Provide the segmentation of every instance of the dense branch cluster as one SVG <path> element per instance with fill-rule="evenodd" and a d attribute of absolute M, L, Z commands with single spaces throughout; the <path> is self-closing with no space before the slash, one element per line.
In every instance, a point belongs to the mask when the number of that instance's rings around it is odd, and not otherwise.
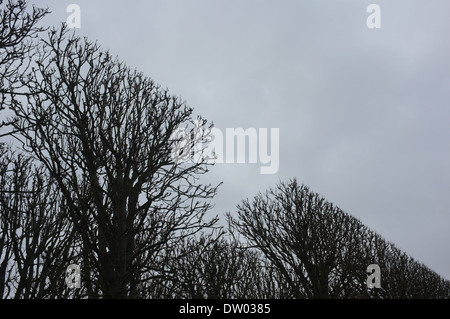
<path fill-rule="evenodd" d="M 299 185 L 295 179 L 287 183 L 282 183 L 265 194 L 260 194 L 251 201 L 245 200 L 239 205 L 236 216 L 229 215 L 231 227 L 245 238 L 248 246 L 260 252 L 282 275 L 284 284 L 288 286 L 289 297 L 296 298 L 450 298 L 450 282 L 444 279 L 424 265 L 418 262 L 357 220 L 312 191 L 306 185 Z M 366 268 L 373 263 L 379 265 L 381 270 L 381 289 L 368 289 Z"/>

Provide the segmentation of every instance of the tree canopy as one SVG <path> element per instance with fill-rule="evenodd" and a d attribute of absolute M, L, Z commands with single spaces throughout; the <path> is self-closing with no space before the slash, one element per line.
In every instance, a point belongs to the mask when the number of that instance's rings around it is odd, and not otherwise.
<path fill-rule="evenodd" d="M 14 115 L 2 125 L 12 128 L 3 137 L 14 138 L 15 143 L 0 142 L 0 298 L 36 299 L 41 298 L 228 298 L 450 298 L 450 283 L 345 212 L 294 179 L 241 202 L 234 213 L 227 213 L 228 227 L 218 227 L 218 216 L 208 217 L 219 185 L 204 184 L 200 178 L 208 172 L 211 164 L 204 158 L 194 161 L 177 161 L 178 156 L 190 158 L 193 154 L 174 153 L 183 138 L 175 134 L 179 128 L 205 127 L 205 135 L 213 124 L 193 114 L 193 108 L 180 98 L 101 48 L 99 44 L 78 36 L 64 26 L 48 29 L 37 26 L 48 10 L 28 6 L 25 0 L 0 1 L 0 91 L 2 98 L 0 110 L 8 109 Z M 81 267 L 81 289 L 70 289 L 65 281 L 68 267 L 74 264 Z M 366 268 L 375 263 L 381 268 L 381 288 L 368 288 Z M 207 136 L 194 136 L 203 142 Z"/>

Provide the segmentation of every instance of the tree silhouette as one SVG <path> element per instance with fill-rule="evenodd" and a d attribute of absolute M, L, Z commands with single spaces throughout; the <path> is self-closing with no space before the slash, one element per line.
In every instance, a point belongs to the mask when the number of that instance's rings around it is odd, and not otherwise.
<path fill-rule="evenodd" d="M 18 94 L 26 97 L 26 104 L 19 99 L 12 99 L 12 108 L 18 121 L 14 123 L 15 137 L 22 142 L 23 148 L 41 162 L 56 182 L 68 207 L 68 216 L 83 244 L 81 260 L 85 283 L 86 295 L 90 297 L 121 298 L 137 298 L 145 289 L 146 283 L 165 273 L 165 251 L 173 250 L 179 242 L 204 228 L 214 226 L 216 218 L 205 222 L 204 215 L 211 206 L 210 200 L 216 192 L 216 187 L 198 183 L 198 176 L 207 172 L 207 165 L 201 161 L 197 163 L 175 163 L 170 155 L 177 141 L 172 138 L 173 132 L 181 125 L 193 125 L 192 110 L 183 101 L 157 86 L 152 80 L 129 68 L 93 43 L 75 36 L 69 36 L 66 27 L 49 31 L 49 39 L 42 42 L 37 51 L 38 58 L 34 70 L 22 78 L 22 84 L 28 91 Z M 207 122 L 199 119 L 204 126 Z"/>

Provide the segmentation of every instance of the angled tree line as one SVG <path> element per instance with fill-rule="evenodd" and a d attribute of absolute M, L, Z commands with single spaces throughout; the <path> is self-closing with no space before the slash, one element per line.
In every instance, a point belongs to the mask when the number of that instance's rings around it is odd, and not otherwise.
<path fill-rule="evenodd" d="M 218 227 L 218 217 L 206 218 L 219 185 L 201 184 L 200 177 L 207 173 L 210 163 L 199 161 L 195 163 L 174 161 L 172 150 L 180 141 L 172 136 L 178 127 L 192 127 L 199 119 L 205 127 L 212 125 L 207 120 L 193 117 L 193 109 L 182 100 L 102 49 L 98 44 L 77 36 L 65 27 L 45 29 L 38 25 L 49 10 L 31 7 L 24 1 L 0 1 L 0 72 L 1 114 L 10 114 L 2 123 L 0 154 L 0 298 L 450 298 L 450 283 L 388 242 L 363 224 L 293 179 L 238 205 L 235 213 L 227 214 L 228 228 Z M 74 264 L 81 268 L 81 289 L 71 289 L 66 285 L 67 267 Z M 366 267 L 377 263 L 381 270 L 381 288 L 368 289 Z"/>

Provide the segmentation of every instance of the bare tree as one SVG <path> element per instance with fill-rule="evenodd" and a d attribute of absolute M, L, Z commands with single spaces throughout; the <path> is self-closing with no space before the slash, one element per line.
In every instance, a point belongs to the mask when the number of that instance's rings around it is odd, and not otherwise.
<path fill-rule="evenodd" d="M 191 238 L 187 240 L 174 251 L 173 250 L 174 257 L 171 264 L 173 277 L 170 281 L 166 281 L 165 286 L 170 287 L 171 297 L 176 298 L 201 299 L 205 298 L 210 299 L 247 298 L 255 292 L 254 286 L 259 282 L 260 261 L 256 253 L 240 248 L 238 243 L 225 238 L 223 233 L 214 234 L 203 234 L 197 238 Z"/>
<path fill-rule="evenodd" d="M 385 240 L 380 236 L 374 232 L 370 232 L 365 245 L 366 256 L 371 256 L 372 261 L 380 266 L 382 271 L 381 284 L 381 288 L 374 292 L 376 297 L 380 298 L 399 299 L 406 299 L 415 298 L 426 299 L 450 298 L 450 282 L 444 279 L 425 265 L 417 261 L 398 248 L 392 243 Z"/>
<path fill-rule="evenodd" d="M 10 93 L 14 92 L 20 83 L 19 78 L 22 73 L 26 71 L 27 67 L 31 61 L 30 57 L 33 53 L 34 45 L 35 45 L 33 40 L 44 28 L 38 26 L 39 21 L 49 12 L 48 9 L 43 9 L 32 6 L 31 10 L 28 9 L 28 4 L 26 0 L 6 0 L 8 1 L 0 0 L 0 87 L 1 99 L 0 110 L 4 109 L 9 103 L 8 98 Z M 11 123 L 2 121 L 0 127 Z"/>
<path fill-rule="evenodd" d="M 64 275 L 68 262 L 76 260 L 77 254 L 75 235 L 66 216 L 67 210 L 55 183 L 51 181 L 43 169 L 32 164 L 32 159 L 21 154 L 16 154 L 4 145 L 0 145 L 0 298 L 51 298 L 67 296 L 70 292 L 65 288 Z"/>
<path fill-rule="evenodd" d="M 275 189 L 271 189 L 265 194 L 259 194 L 252 201 L 246 200 L 238 206 L 237 216 L 228 215 L 231 227 L 246 238 L 248 247 L 259 249 L 280 272 L 291 293 L 289 297 L 300 298 L 449 298 L 450 283 L 424 266 L 419 264 L 397 248 L 366 227 L 358 220 L 347 214 L 315 193 L 311 192 L 308 187 L 298 184 L 295 179 L 287 183 L 281 183 Z M 366 283 L 367 277 L 366 268 L 371 264 L 378 264 L 382 271 L 382 287 L 378 289 L 368 289 Z"/>
<path fill-rule="evenodd" d="M 178 141 L 173 138 L 174 131 L 182 125 L 194 125 L 193 110 L 177 97 L 171 95 L 141 73 L 134 71 L 86 39 L 68 35 L 67 29 L 49 31 L 49 38 L 38 48 L 36 68 L 21 79 L 27 91 L 17 95 L 27 96 L 27 104 L 13 98 L 12 108 L 18 120 L 14 125 L 15 137 L 22 141 L 24 149 L 44 165 L 61 190 L 68 207 L 68 215 L 76 232 L 82 239 L 84 284 L 89 297 L 122 298 L 139 298 L 146 283 L 165 274 L 165 252 L 175 249 L 179 242 L 205 228 L 213 226 L 217 219 L 205 220 L 204 216 L 211 207 L 210 201 L 218 187 L 200 184 L 197 178 L 208 171 L 205 161 L 177 163 L 173 160 L 173 147 Z M 206 125 L 206 121 L 200 118 L 201 124 Z"/>

